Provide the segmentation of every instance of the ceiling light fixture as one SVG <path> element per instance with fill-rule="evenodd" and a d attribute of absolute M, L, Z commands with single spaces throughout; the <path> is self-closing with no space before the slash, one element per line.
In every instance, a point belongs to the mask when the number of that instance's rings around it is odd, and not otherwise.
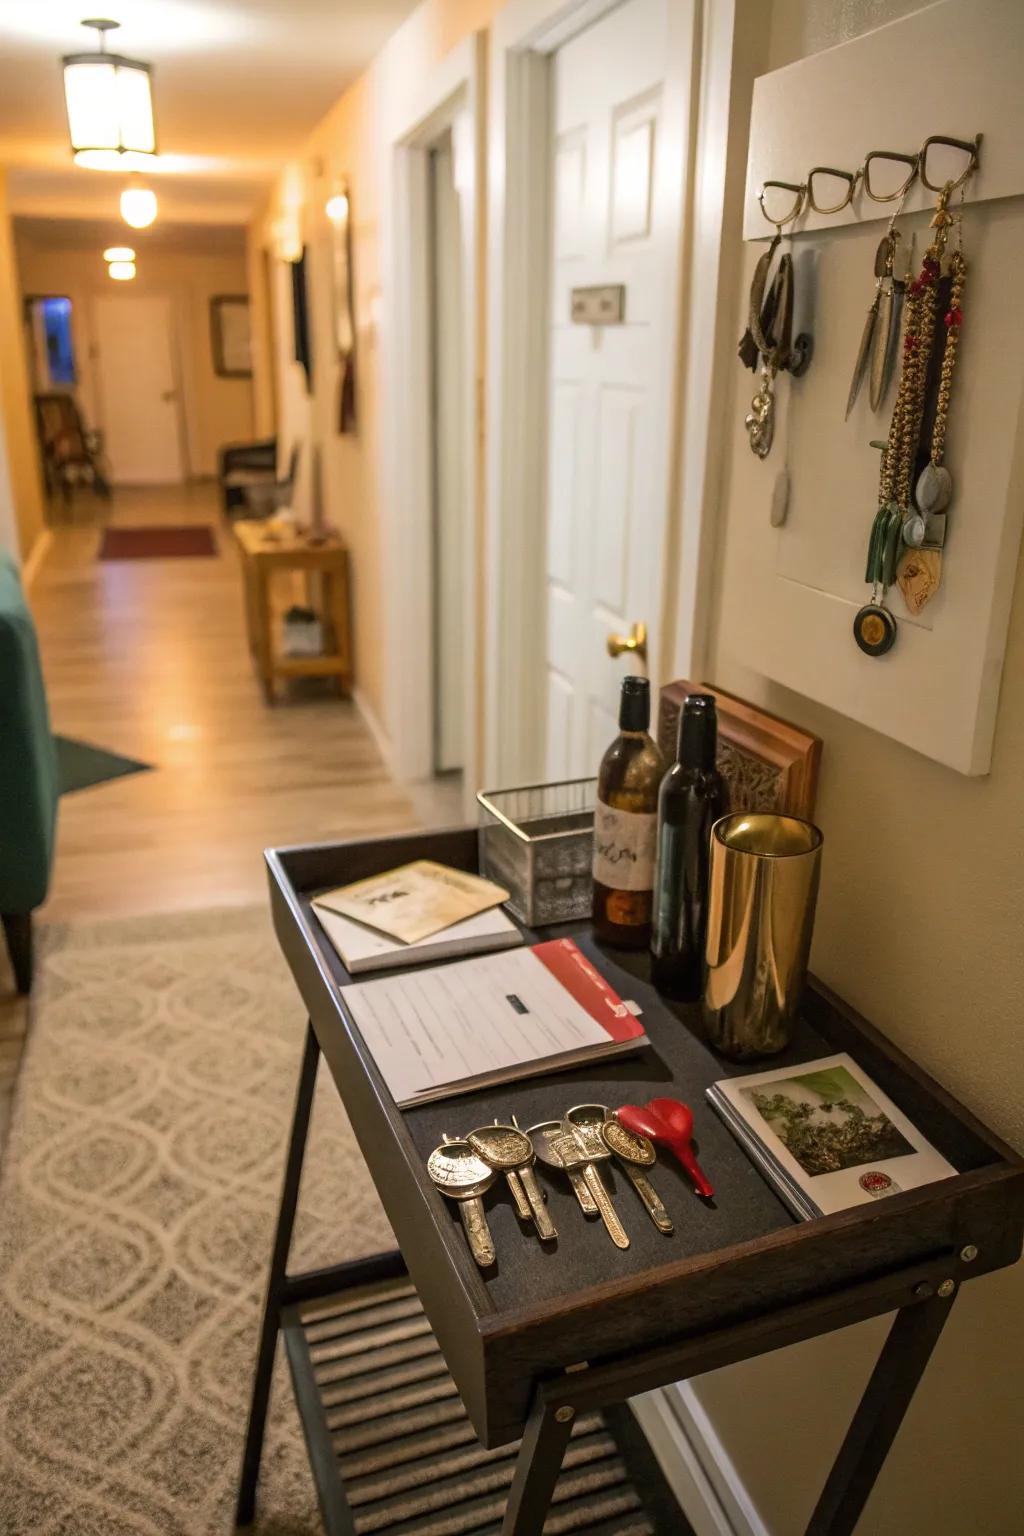
<path fill-rule="evenodd" d="M 347 194 L 343 192 L 337 192 L 329 198 L 325 206 L 325 215 L 333 225 L 341 225 L 348 219 L 349 203 Z"/>
<path fill-rule="evenodd" d="M 108 271 L 110 278 L 119 281 L 133 280 L 136 275 L 136 266 L 134 261 L 111 261 L 108 266 Z"/>
<path fill-rule="evenodd" d="M 107 263 L 116 262 L 134 262 L 136 253 L 134 249 L 124 246 L 113 246 L 104 250 L 103 258 Z"/>
<path fill-rule="evenodd" d="M 133 177 L 129 186 L 122 191 L 120 197 L 120 208 L 121 216 L 126 223 L 133 228 L 140 229 L 148 227 L 155 221 L 158 210 L 158 204 L 155 192 L 139 183 L 138 179 Z"/>
<path fill-rule="evenodd" d="M 119 23 L 108 19 L 83 20 L 82 25 L 99 32 L 100 50 L 69 55 L 63 58 L 64 89 L 71 146 L 76 163 L 90 168 L 122 170 L 135 163 L 148 164 L 157 151 L 152 102 L 150 65 L 106 51 L 106 32 L 119 28 Z"/>

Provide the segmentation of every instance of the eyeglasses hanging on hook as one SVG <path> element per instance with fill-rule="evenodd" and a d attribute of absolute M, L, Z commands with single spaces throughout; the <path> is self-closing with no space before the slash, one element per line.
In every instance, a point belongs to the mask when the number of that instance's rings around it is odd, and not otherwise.
<path fill-rule="evenodd" d="M 814 166 L 803 183 L 795 183 L 772 179 L 764 182 L 758 193 L 758 203 L 765 218 L 778 232 L 795 222 L 808 208 L 823 216 L 835 215 L 851 204 L 860 186 L 873 202 L 888 203 L 904 199 L 917 177 L 930 191 L 938 191 L 949 182 L 954 189 L 961 186 L 978 166 L 981 134 L 971 141 L 940 135 L 930 136 L 917 154 L 874 150 L 868 153 L 860 167 L 854 173 L 829 166 Z M 956 169 L 958 174 L 935 175 L 942 160 L 938 153 L 943 147 L 968 156 L 967 164 Z"/>

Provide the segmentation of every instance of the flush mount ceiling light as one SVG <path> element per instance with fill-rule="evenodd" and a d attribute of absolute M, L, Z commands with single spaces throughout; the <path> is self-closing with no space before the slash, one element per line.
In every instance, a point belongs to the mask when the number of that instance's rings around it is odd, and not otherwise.
<path fill-rule="evenodd" d="M 136 272 L 136 266 L 134 261 L 113 261 L 108 264 L 108 272 L 111 279 L 119 281 L 125 281 L 134 279 Z"/>
<path fill-rule="evenodd" d="M 119 23 L 106 19 L 83 20 L 82 25 L 99 32 L 100 50 L 69 55 L 63 58 L 64 85 L 70 140 L 75 163 L 92 168 L 123 170 L 130 165 L 149 163 L 156 152 L 151 87 L 151 66 L 106 51 L 106 33 L 119 27 Z"/>
<path fill-rule="evenodd" d="M 126 246 L 113 246 L 104 250 L 103 258 L 107 263 L 120 262 L 135 262 L 135 250 Z"/>
<path fill-rule="evenodd" d="M 156 193 L 142 184 L 134 177 L 128 187 L 123 190 L 120 196 L 120 210 L 122 219 L 133 228 L 141 229 L 150 226 L 156 219 L 158 208 Z"/>

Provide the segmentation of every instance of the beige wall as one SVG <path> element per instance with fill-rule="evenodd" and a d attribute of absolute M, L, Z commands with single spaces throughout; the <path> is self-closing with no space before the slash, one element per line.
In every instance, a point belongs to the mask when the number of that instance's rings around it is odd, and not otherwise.
<path fill-rule="evenodd" d="M 383 402 L 376 319 L 389 297 L 386 292 L 382 184 L 390 170 L 383 147 L 389 105 L 414 89 L 420 79 L 464 38 L 487 24 L 499 7 L 497 0 L 424 0 L 360 79 L 339 100 L 277 183 L 270 199 L 250 228 L 250 273 L 261 273 L 261 251 L 275 249 L 275 224 L 295 208 L 309 256 L 314 390 L 308 397 L 302 372 L 292 359 L 291 288 L 286 265 L 275 259 L 273 318 L 276 347 L 278 421 L 283 453 L 293 438 L 305 439 L 304 465 L 297 499 L 300 511 L 308 511 L 312 441 L 320 445 L 326 514 L 342 531 L 351 549 L 354 593 L 355 674 L 361 698 L 387 734 L 385 583 L 381 545 L 380 427 Z M 336 432 L 338 377 L 331 336 L 331 266 L 324 205 L 338 177 L 348 180 L 352 207 L 357 341 L 358 433 L 343 437 Z M 257 391 L 261 425 L 271 418 L 272 388 L 265 375 L 265 351 L 257 344 Z M 256 306 L 261 311 L 267 300 L 262 280 Z"/>
<path fill-rule="evenodd" d="M 727 418 L 732 424 L 722 487 L 723 541 L 713 611 L 709 679 L 819 733 L 825 742 L 817 816 L 827 838 L 812 964 L 816 971 L 1007 1139 L 1024 1150 L 1024 797 L 1024 559 L 1018 566 L 1017 599 L 1010 627 L 991 774 L 982 780 L 965 778 L 829 710 L 767 682 L 731 658 L 742 640 L 740 616 L 720 617 L 730 578 L 731 552 L 757 508 L 749 502 L 748 447 L 742 424 L 751 378 L 735 365 Z M 859 1529 L 870 1536 L 1009 1536 L 1021 1528 L 1024 1490 L 1019 1383 L 1024 1377 L 1024 1266 L 965 1287 Z M 773 1536 L 793 1536 L 802 1529 L 885 1330 L 875 1322 L 703 1378 L 696 1390 Z M 775 68 L 918 8 L 905 0 L 869 0 L 841 7 L 823 0 L 775 0 L 770 51 L 761 68 Z M 755 251 L 748 250 L 735 302 L 735 336 L 741 331 Z"/>
<path fill-rule="evenodd" d="M 225 254 L 211 254 L 206 250 L 145 248 L 137 236 L 133 243 L 138 252 L 137 277 L 129 283 L 115 283 L 107 277 L 100 248 L 68 245 L 62 232 L 60 245 L 36 236 L 18 236 L 18 266 L 23 294 L 63 294 L 72 299 L 72 321 L 79 378 L 78 395 L 88 425 L 103 427 L 97 375 L 93 301 L 96 296 L 166 295 L 171 298 L 176 325 L 175 348 L 181 386 L 189 473 L 194 476 L 215 474 L 218 448 L 225 443 L 250 440 L 254 434 L 253 389 L 251 380 L 219 378 L 214 372 L 211 341 L 209 301 L 216 294 L 245 294 L 248 290 L 248 272 L 241 238 Z"/>
<path fill-rule="evenodd" d="M 44 525 L 43 493 L 35 442 L 25 350 L 21 300 L 10 216 L 7 200 L 6 173 L 0 167 L 0 431 L 4 432 L 6 471 L 0 493 L 9 504 L 8 518 L 12 515 L 21 563 L 28 560 Z M 0 547 L 6 542 L 0 532 Z"/>

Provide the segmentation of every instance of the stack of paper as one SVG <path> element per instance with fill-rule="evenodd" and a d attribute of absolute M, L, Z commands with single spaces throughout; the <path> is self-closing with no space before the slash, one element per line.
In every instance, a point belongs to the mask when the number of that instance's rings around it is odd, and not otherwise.
<path fill-rule="evenodd" d="M 344 1000 L 398 1105 L 407 1106 L 612 1057 L 649 1043 L 633 1005 L 622 1001 L 572 940 L 563 938 L 525 949 L 357 984 L 345 989 Z"/>

